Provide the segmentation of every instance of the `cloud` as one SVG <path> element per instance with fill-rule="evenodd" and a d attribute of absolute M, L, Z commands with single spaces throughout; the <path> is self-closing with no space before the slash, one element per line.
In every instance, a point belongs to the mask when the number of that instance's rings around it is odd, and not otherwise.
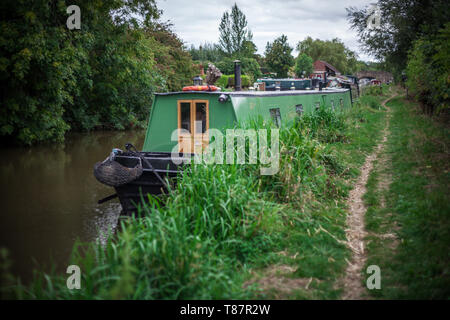
<path fill-rule="evenodd" d="M 267 42 L 272 41 L 282 34 L 287 35 L 290 44 L 294 49 L 297 43 L 309 36 L 325 40 L 329 40 L 336 37 L 341 39 L 347 47 L 354 51 L 364 60 L 374 60 L 362 51 L 359 45 L 356 32 L 350 29 L 346 16 L 346 8 L 353 6 L 360 8 L 371 4 L 374 0 L 270 0 L 252 0 L 248 1 L 238 0 L 219 0 L 197 1 L 173 0 L 158 0 L 158 7 L 163 10 L 162 20 L 171 20 L 174 26 L 174 30 L 189 47 L 192 43 L 197 46 L 205 42 L 217 43 L 219 36 L 218 28 L 223 12 L 230 9 L 235 2 L 247 17 L 249 27 L 253 34 L 253 40 L 257 46 L 259 53 L 263 53 Z"/>

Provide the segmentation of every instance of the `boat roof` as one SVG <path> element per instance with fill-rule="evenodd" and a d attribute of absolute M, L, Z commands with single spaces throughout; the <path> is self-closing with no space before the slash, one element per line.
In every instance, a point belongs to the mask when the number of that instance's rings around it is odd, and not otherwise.
<path fill-rule="evenodd" d="M 269 97 L 278 96 L 285 96 L 319 94 L 327 94 L 344 92 L 350 89 L 336 88 L 323 88 L 322 91 L 316 90 L 297 90 L 275 91 L 184 91 L 161 93 L 155 93 L 155 95 L 166 96 L 172 95 L 187 94 L 198 94 L 215 95 L 222 94 L 229 95 L 233 97 L 264 97 L 271 96 Z"/>
<path fill-rule="evenodd" d="M 304 78 L 259 78 L 255 81 L 263 81 L 267 80 L 272 81 L 307 81 L 312 79 Z"/>

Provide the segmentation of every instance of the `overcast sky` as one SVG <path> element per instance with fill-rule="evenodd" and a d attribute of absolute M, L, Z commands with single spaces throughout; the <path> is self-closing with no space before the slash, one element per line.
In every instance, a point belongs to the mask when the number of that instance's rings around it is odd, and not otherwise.
<path fill-rule="evenodd" d="M 247 18 L 249 27 L 253 34 L 253 40 L 258 48 L 258 53 L 264 52 L 267 41 L 272 41 L 282 34 L 287 35 L 290 44 L 294 49 L 297 43 L 309 36 L 315 39 L 329 40 L 336 37 L 340 38 L 348 48 L 356 52 L 361 60 L 373 60 L 373 58 L 363 53 L 358 45 L 356 32 L 350 29 L 346 17 L 346 8 L 350 6 L 361 8 L 375 2 L 374 0 L 249 0 L 205 0 L 201 1 L 175 0 L 157 0 L 158 7 L 163 10 L 162 20 L 170 20 L 174 26 L 174 30 L 189 47 L 193 43 L 196 47 L 205 42 L 217 43 L 219 36 L 218 26 L 224 11 L 230 10 L 235 1 Z"/>

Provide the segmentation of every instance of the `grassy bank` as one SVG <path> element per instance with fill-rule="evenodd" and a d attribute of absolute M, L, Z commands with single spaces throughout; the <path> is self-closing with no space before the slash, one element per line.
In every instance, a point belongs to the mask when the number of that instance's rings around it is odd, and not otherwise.
<path fill-rule="evenodd" d="M 14 296 L 23 298 L 100 299 L 116 298 L 147 299 L 308 298 L 327 299 L 339 297 L 341 290 L 335 281 L 342 276 L 349 253 L 344 243 L 345 237 L 346 198 L 365 158 L 380 139 L 386 112 L 378 107 L 384 95 L 363 98 L 361 103 L 355 103 L 352 109 L 341 113 L 334 113 L 322 108 L 314 114 L 304 116 L 294 124 L 280 128 L 280 171 L 274 176 L 260 176 L 259 166 L 247 165 L 194 165 L 184 172 L 177 189 L 170 193 L 163 207 L 153 198 L 141 213 L 144 218 L 122 221 L 121 231 L 104 247 L 89 244 L 75 249 L 72 261 L 82 268 L 81 290 L 67 290 L 66 275 L 37 275 L 35 281 L 28 287 L 16 286 Z M 365 103 L 364 98 L 375 102 Z"/>
<path fill-rule="evenodd" d="M 390 132 L 384 152 L 380 155 L 368 183 L 368 192 L 365 199 L 369 207 L 366 217 L 367 229 L 370 233 L 368 240 L 368 265 L 377 264 L 381 269 L 381 290 L 372 290 L 371 294 L 375 297 L 389 299 L 403 298 L 416 299 L 448 299 L 450 295 L 449 255 L 450 233 L 449 170 L 449 155 L 450 137 L 448 128 L 429 117 L 421 114 L 417 105 L 402 98 L 396 98 L 387 104 L 392 110 Z"/>

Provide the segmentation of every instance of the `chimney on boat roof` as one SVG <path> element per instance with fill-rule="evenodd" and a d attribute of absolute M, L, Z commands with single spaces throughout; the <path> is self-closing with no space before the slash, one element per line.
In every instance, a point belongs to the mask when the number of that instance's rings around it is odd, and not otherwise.
<path fill-rule="evenodd" d="M 234 63 L 234 69 L 235 87 L 235 91 L 241 91 L 241 69 L 240 60 L 235 60 Z"/>
<path fill-rule="evenodd" d="M 192 80 L 193 80 L 193 85 L 196 86 L 201 86 L 203 84 L 203 80 L 200 75 L 195 76 Z"/>

